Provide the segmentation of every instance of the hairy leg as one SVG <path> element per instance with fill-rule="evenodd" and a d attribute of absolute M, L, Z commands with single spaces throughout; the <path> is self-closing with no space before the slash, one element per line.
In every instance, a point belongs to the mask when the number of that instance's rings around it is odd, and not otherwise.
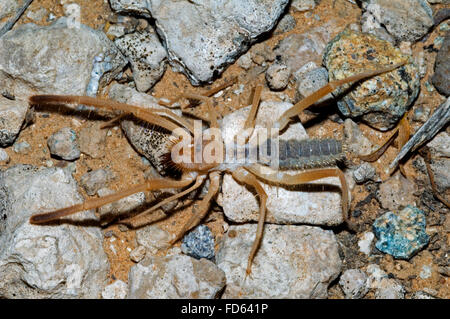
<path fill-rule="evenodd" d="M 256 176 L 263 180 L 276 184 L 289 185 L 296 185 L 305 183 L 313 181 L 327 177 L 335 176 L 339 178 L 341 184 L 342 190 L 342 197 L 343 215 L 344 221 L 348 222 L 349 198 L 349 191 L 347 183 L 344 175 L 342 171 L 338 168 L 322 168 L 310 170 L 302 172 L 292 175 L 285 173 L 280 172 L 267 174 L 261 171 L 262 166 L 257 164 L 250 167 L 246 167 L 246 169 Z"/>
<path fill-rule="evenodd" d="M 60 209 L 51 212 L 34 215 L 30 217 L 30 224 L 41 224 L 56 220 L 62 217 L 68 216 L 78 212 L 95 208 L 102 206 L 139 192 L 168 188 L 179 188 L 187 186 L 192 183 L 194 179 L 191 175 L 184 175 L 180 180 L 158 179 L 153 179 L 141 184 L 131 187 L 128 189 L 106 196 L 87 200 L 83 203 Z"/>
<path fill-rule="evenodd" d="M 201 175 L 197 177 L 196 182 L 192 186 L 181 192 L 167 198 L 155 205 L 136 216 L 122 220 L 119 223 L 127 225 L 131 227 L 136 227 L 136 221 L 139 221 L 139 224 L 142 224 L 142 220 L 146 217 L 145 216 L 153 212 L 160 207 L 173 201 L 193 191 L 201 186 L 206 179 L 206 175 Z"/>
<path fill-rule="evenodd" d="M 220 172 L 214 172 L 209 175 L 210 181 L 210 186 L 208 192 L 204 198 L 203 198 L 198 207 L 194 209 L 194 214 L 183 227 L 181 231 L 177 234 L 173 240 L 171 240 L 170 244 L 173 244 L 182 238 L 186 232 L 198 225 L 208 212 L 209 204 L 210 202 L 217 193 L 219 189 L 220 185 Z"/>
<path fill-rule="evenodd" d="M 246 275 L 250 275 L 251 271 L 251 267 L 253 260 L 260 245 L 262 239 L 266 214 L 267 209 L 266 208 L 267 195 L 263 188 L 256 178 L 244 169 L 240 168 L 232 173 L 233 178 L 240 182 L 251 186 L 255 188 L 260 199 L 260 207 L 258 223 L 256 235 L 248 259 L 246 271 Z"/>
<path fill-rule="evenodd" d="M 386 67 L 382 67 L 374 71 L 369 71 L 354 75 L 344 79 L 330 82 L 326 85 L 299 102 L 292 107 L 284 113 L 282 115 L 273 126 L 276 127 L 281 131 L 286 127 L 289 122 L 291 118 L 298 115 L 305 109 L 313 104 L 319 100 L 323 97 L 332 92 L 337 88 L 345 84 L 358 81 L 367 78 L 391 71 L 405 64 L 407 62 L 403 62 L 395 65 Z"/>

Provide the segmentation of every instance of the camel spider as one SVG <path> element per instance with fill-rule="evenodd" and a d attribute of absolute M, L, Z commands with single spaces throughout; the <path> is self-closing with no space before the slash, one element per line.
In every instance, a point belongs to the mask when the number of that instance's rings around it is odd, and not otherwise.
<path fill-rule="evenodd" d="M 170 243 L 173 244 L 182 238 L 185 233 L 200 223 L 208 212 L 210 202 L 218 192 L 220 187 L 220 177 L 222 173 L 229 173 L 239 182 L 254 188 L 260 200 L 259 217 L 256 235 L 248 259 L 246 271 L 248 276 L 251 272 L 251 265 L 261 242 L 266 213 L 266 204 L 267 196 L 259 180 L 279 185 L 296 185 L 332 176 L 339 177 L 342 189 L 342 203 L 344 220 L 346 221 L 349 207 L 348 188 L 343 172 L 333 165 L 346 155 L 342 142 L 334 139 L 318 140 L 299 140 L 279 141 L 278 170 L 267 174 L 263 168 L 272 165 L 271 159 L 257 157 L 256 162 L 242 164 L 225 162 L 223 152 L 224 145 L 214 139 L 215 153 L 214 161 L 208 160 L 202 152 L 198 161 L 192 161 L 192 154 L 195 153 L 196 143 L 186 142 L 185 136 L 194 135 L 194 128 L 190 122 L 168 110 L 145 109 L 111 100 L 81 96 L 45 95 L 35 95 L 30 97 L 30 104 L 51 106 L 63 104 L 83 104 L 111 110 L 121 110 L 149 123 L 156 125 L 173 133 L 174 138 L 169 147 L 168 161 L 182 173 L 180 180 L 163 178 L 151 179 L 143 183 L 101 198 L 88 199 L 83 203 L 52 211 L 31 216 L 30 224 L 43 224 L 82 211 L 97 208 L 138 192 L 172 188 L 186 189 L 162 201 L 144 212 L 146 214 L 165 204 L 189 193 L 200 187 L 208 177 L 210 184 L 207 194 L 203 198 L 193 215 Z M 274 128 L 282 130 L 288 125 L 291 119 L 298 115 L 305 109 L 340 86 L 391 71 L 405 63 L 385 67 L 381 67 L 374 71 L 368 71 L 340 80 L 331 82 L 287 110 L 274 124 Z M 245 137 L 243 143 L 236 145 L 247 156 L 255 146 L 248 143 L 248 139 L 254 128 L 262 87 L 257 85 L 250 112 L 244 126 Z M 184 98 L 197 100 L 207 103 L 210 128 L 220 129 L 215 111 L 206 96 L 188 93 L 181 93 L 176 100 Z M 267 151 L 276 141 L 269 136 L 263 146 L 256 145 L 260 148 L 266 146 Z M 316 168 L 300 171 L 292 176 L 282 171 L 290 168 L 300 170 L 305 168 Z M 198 143 L 206 149 L 212 142 L 202 136 Z M 176 148 L 183 144 L 180 153 L 172 152 Z M 125 220 L 130 224 L 136 216 Z"/>

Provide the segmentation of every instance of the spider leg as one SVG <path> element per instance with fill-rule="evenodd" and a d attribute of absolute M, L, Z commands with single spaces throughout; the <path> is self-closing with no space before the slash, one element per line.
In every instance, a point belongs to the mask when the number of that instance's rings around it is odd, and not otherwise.
<path fill-rule="evenodd" d="M 296 185 L 305 183 L 321 179 L 327 177 L 335 176 L 339 178 L 341 184 L 342 190 L 342 196 L 343 218 L 346 223 L 348 221 L 349 199 L 349 191 L 347 183 L 344 175 L 342 171 L 338 168 L 322 168 L 310 170 L 298 173 L 293 175 L 285 173 L 262 173 L 261 170 L 262 166 L 257 164 L 245 168 L 250 172 L 261 179 L 275 184 L 290 185 Z"/>
<path fill-rule="evenodd" d="M 244 134 L 245 138 L 244 143 L 247 143 L 249 138 L 253 133 L 255 126 L 256 117 L 259 105 L 261 99 L 262 85 L 257 85 L 253 96 L 252 106 L 248 115 L 246 121 L 242 130 L 240 134 Z"/>
<path fill-rule="evenodd" d="M 206 177 L 205 175 L 201 175 L 197 177 L 196 182 L 192 186 L 181 192 L 173 195 L 165 199 L 157 204 L 153 206 L 136 216 L 122 220 L 119 223 L 127 225 L 131 227 L 135 227 L 139 226 L 135 222 L 139 221 L 140 226 L 147 215 L 153 212 L 160 207 L 173 201 L 191 192 L 200 187 L 203 183 Z"/>
<path fill-rule="evenodd" d="M 137 185 L 110 195 L 99 198 L 88 199 L 83 203 L 60 209 L 51 212 L 36 214 L 30 217 L 30 224 L 41 224 L 56 220 L 63 217 L 82 211 L 100 207 L 109 203 L 114 202 L 122 198 L 127 197 L 135 193 L 167 188 L 179 188 L 187 186 L 193 182 L 193 179 L 191 175 L 184 175 L 180 180 L 156 179 L 149 180 L 144 183 Z"/>
<path fill-rule="evenodd" d="M 202 200 L 197 208 L 194 208 L 194 214 L 183 227 L 181 231 L 176 235 L 174 239 L 171 240 L 170 244 L 172 245 L 183 237 L 186 232 L 198 225 L 208 212 L 209 204 L 212 199 L 217 193 L 219 189 L 220 185 L 220 172 L 213 172 L 209 175 L 210 181 L 210 186 L 207 194 Z"/>
<path fill-rule="evenodd" d="M 253 175 L 241 167 L 232 173 L 233 178 L 240 182 L 251 186 L 255 188 L 260 199 L 260 207 L 259 216 L 256 235 L 248 259 L 246 271 L 246 276 L 250 275 L 251 271 L 251 267 L 253 260 L 260 245 L 262 239 L 266 214 L 267 209 L 266 208 L 267 195 L 263 188 L 254 175 Z"/>
<path fill-rule="evenodd" d="M 299 115 L 302 111 L 316 102 L 328 94 L 333 92 L 337 88 L 345 84 L 358 81 L 363 79 L 381 74 L 387 72 L 389 72 L 405 64 L 407 62 L 403 62 L 392 66 L 382 67 L 373 71 L 368 71 L 364 72 L 348 77 L 344 79 L 330 82 L 326 85 L 310 95 L 299 102 L 282 114 L 280 118 L 274 123 L 274 127 L 278 127 L 280 131 L 284 129 L 287 125 L 292 117 Z"/>

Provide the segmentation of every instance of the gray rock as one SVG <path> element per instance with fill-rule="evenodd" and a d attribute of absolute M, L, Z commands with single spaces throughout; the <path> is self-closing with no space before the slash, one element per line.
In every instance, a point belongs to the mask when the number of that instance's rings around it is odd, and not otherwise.
<path fill-rule="evenodd" d="M 267 82 L 269 86 L 272 90 L 282 90 L 286 88 L 289 82 L 289 80 L 291 73 L 290 69 L 285 65 L 277 63 L 273 63 L 267 70 L 265 74 L 265 77 Z"/>
<path fill-rule="evenodd" d="M 438 91 L 440 93 L 446 96 L 450 96 L 450 85 L 449 81 L 450 75 L 450 36 L 446 36 L 442 45 L 436 57 L 434 69 L 434 73 L 431 80 L 433 84 Z"/>
<path fill-rule="evenodd" d="M 236 0 L 219 1 L 211 0 L 199 2 L 170 0 L 169 1 L 153 0 L 140 2 L 125 0 L 111 0 L 111 7 L 118 12 L 126 12 L 137 13 L 154 18 L 158 34 L 163 40 L 168 53 L 170 63 L 175 70 L 186 74 L 193 85 L 209 83 L 224 71 L 227 65 L 233 63 L 261 34 L 269 31 L 274 27 L 289 1 L 288 0 L 264 1 L 253 0 L 244 2 Z"/>
<path fill-rule="evenodd" d="M 446 132 L 442 132 L 438 134 L 426 145 L 430 148 L 431 154 L 435 157 L 445 157 L 450 158 L 450 135 Z"/>
<path fill-rule="evenodd" d="M 293 0 L 291 3 L 291 7 L 294 11 L 295 12 L 301 12 L 308 11 L 314 9 L 317 3 L 321 1 L 319 0 Z"/>
<path fill-rule="evenodd" d="M 423 291 L 419 291 L 417 292 L 416 292 L 412 295 L 411 299 L 436 299 L 435 297 Z"/>
<path fill-rule="evenodd" d="M 158 37 L 154 32 L 142 31 L 129 34 L 115 40 L 114 42 L 130 62 L 133 73 L 133 77 L 137 90 L 143 92 L 148 91 L 162 76 L 166 68 L 166 64 L 165 61 L 167 57 L 166 51 L 159 41 Z"/>
<path fill-rule="evenodd" d="M 398 283 L 395 279 L 389 278 L 387 274 L 376 264 L 370 264 L 367 268 L 367 273 L 369 274 L 368 283 L 369 287 L 375 290 L 375 299 L 404 299 L 405 290 L 403 286 Z"/>
<path fill-rule="evenodd" d="M 277 25 L 274 31 L 274 33 L 275 35 L 283 33 L 288 32 L 295 28 L 296 24 L 296 20 L 295 19 L 292 15 L 288 14 L 285 14 L 280 20 Z"/>
<path fill-rule="evenodd" d="M 42 226 L 28 224 L 30 215 L 73 205 L 82 202 L 82 197 L 77 191 L 77 185 L 69 172 L 60 168 L 35 168 L 29 165 L 18 165 L 0 173 L 0 203 L 4 217 L 0 222 L 0 294 L 1 298 L 99 298 L 103 287 L 106 285 L 109 271 L 109 263 L 102 246 L 103 237 L 99 227 L 76 226 L 69 223 L 63 223 L 57 226 Z M 66 219 L 93 219 L 93 212 L 83 212 Z"/>
<path fill-rule="evenodd" d="M 113 282 L 115 283 L 110 284 L 103 289 L 102 294 L 102 298 L 105 299 L 125 299 L 127 295 L 128 289 L 127 284 L 120 280 L 117 280 Z"/>
<path fill-rule="evenodd" d="M 80 152 L 77 138 L 76 134 L 74 130 L 68 127 L 64 127 L 50 136 L 47 141 L 47 144 L 52 155 L 62 158 L 62 159 L 71 161 L 79 158 L 81 153 Z"/>
<path fill-rule="evenodd" d="M 143 246 L 138 246 L 138 247 L 131 251 L 130 254 L 130 259 L 135 262 L 137 263 L 139 262 L 145 257 L 146 253 L 146 248 Z"/>
<path fill-rule="evenodd" d="M 155 225 L 151 225 L 141 228 L 136 231 L 136 240 L 138 244 L 144 246 L 150 254 L 154 255 L 159 251 L 170 247 L 169 241 L 172 239 L 172 236 L 166 231 L 162 229 Z"/>
<path fill-rule="evenodd" d="M 414 195 L 417 186 L 415 184 L 404 177 L 398 172 L 380 185 L 378 197 L 380 201 L 382 207 L 389 210 L 394 211 L 402 207 L 415 203 L 416 199 Z"/>
<path fill-rule="evenodd" d="M 387 31 L 377 20 L 370 12 L 367 11 L 362 14 L 361 19 L 361 30 L 362 32 L 371 34 L 375 36 L 380 39 L 387 41 L 395 45 L 396 40 Z"/>
<path fill-rule="evenodd" d="M 137 151 L 148 159 L 160 174 L 166 174 L 163 157 L 168 151 L 167 144 L 171 135 L 171 134 L 157 130 L 151 129 L 153 125 L 140 121 L 136 121 L 132 119 L 125 119 L 121 121 L 121 126 L 130 142 Z M 158 104 L 156 99 L 150 95 L 140 93 L 135 90 L 124 85 L 115 84 L 111 86 L 109 93 L 109 97 L 120 102 L 131 104 L 136 106 L 140 106 L 144 109 L 149 108 L 164 109 L 166 108 Z M 180 110 L 173 110 L 176 114 L 181 115 Z"/>
<path fill-rule="evenodd" d="M 246 70 L 247 70 L 251 67 L 252 63 L 251 55 L 248 51 L 246 54 L 241 55 L 239 59 L 237 61 L 238 65 L 242 68 Z"/>
<path fill-rule="evenodd" d="M 253 262 L 250 275 L 244 280 L 248 256 L 255 237 L 256 224 L 247 225 L 231 226 L 219 246 L 219 250 L 216 256 L 217 264 L 226 274 L 227 282 L 223 298 L 327 298 L 327 286 L 338 276 L 341 270 L 341 261 L 338 251 L 338 244 L 332 231 L 326 231 L 317 227 L 305 226 L 283 226 L 266 224 L 263 239 Z"/>
<path fill-rule="evenodd" d="M 420 88 L 420 80 L 419 71 L 415 63 L 411 62 L 392 71 L 371 78 L 361 82 L 349 91 L 350 85 L 346 85 L 336 90 L 334 95 L 339 97 L 338 104 L 339 110 L 346 116 L 354 118 L 360 117 L 371 126 L 381 130 L 393 128 L 417 96 Z M 413 61 L 410 57 L 402 54 L 399 49 L 392 46 L 389 42 L 379 39 L 372 35 L 356 32 L 346 29 L 330 41 L 324 54 L 324 63 L 328 70 L 330 81 L 340 80 L 370 70 L 376 70 L 380 65 L 385 66 L 405 61 Z"/>
<path fill-rule="evenodd" d="M 225 285 L 225 274 L 213 263 L 205 259 L 197 260 L 185 255 L 176 255 L 165 257 L 146 257 L 143 261 L 132 267 L 129 273 L 129 287 L 128 298 L 135 299 L 168 299 L 190 298 L 213 299 L 222 290 Z"/>
<path fill-rule="evenodd" d="M 349 152 L 356 155 L 366 155 L 370 154 L 373 150 L 373 145 L 363 134 L 359 127 L 355 122 L 350 119 L 346 119 L 344 122 L 344 140 Z"/>
<path fill-rule="evenodd" d="M 22 100 L 10 100 L 0 95 L 0 146 L 5 147 L 11 145 L 15 140 L 24 124 L 27 114 L 29 107 L 27 102 Z"/>
<path fill-rule="evenodd" d="M 0 164 L 5 164 L 9 163 L 10 159 L 10 158 L 8 154 L 4 149 L 0 149 Z"/>
<path fill-rule="evenodd" d="M 208 227 L 204 225 L 200 225 L 190 232 L 183 237 L 182 242 L 181 248 L 182 252 L 194 258 L 198 259 L 205 258 L 213 261 L 215 252 L 214 249 L 214 237 L 211 231 Z"/>
<path fill-rule="evenodd" d="M 13 148 L 14 152 L 20 154 L 28 154 L 31 150 L 31 146 L 28 142 L 24 141 L 16 141 L 18 142 L 14 143 Z"/>
<path fill-rule="evenodd" d="M 425 35 L 433 24 L 433 13 L 431 8 L 425 0 L 365 0 L 363 3 L 363 8 L 372 14 L 380 24 L 384 25 L 389 33 L 398 41 L 408 41 L 415 42 Z"/>
<path fill-rule="evenodd" d="M 364 162 L 358 166 L 353 172 L 353 177 L 355 181 L 359 184 L 361 184 L 369 180 L 373 180 L 376 174 L 376 171 L 374 167 L 370 164 L 366 162 Z"/>
<path fill-rule="evenodd" d="M 2 36 L 11 29 L 32 1 L 33 0 L 2 0 L 0 8 L 0 37 Z"/>
<path fill-rule="evenodd" d="M 100 87 L 104 86 L 116 76 L 126 64 L 125 58 L 103 32 L 94 30 L 81 24 L 77 29 L 71 28 L 66 18 L 62 18 L 49 26 L 38 26 L 31 23 L 21 25 L 0 38 L 0 80 L 4 89 L 16 96 L 26 96 L 37 93 L 48 94 L 69 94 L 84 95 L 91 78 L 91 73 L 95 56 L 102 54 L 109 64 L 110 71 L 106 72 L 101 79 Z"/>
<path fill-rule="evenodd" d="M 367 293 L 369 289 L 367 285 L 368 277 L 365 272 L 359 269 L 348 269 L 342 274 L 340 278 L 339 283 L 347 299 L 359 299 L 363 297 Z"/>
<path fill-rule="evenodd" d="M 433 172 L 436 185 L 438 191 L 445 194 L 446 192 L 450 187 L 450 159 L 448 158 L 443 158 L 439 159 L 434 159 L 430 165 L 431 169 Z"/>
<path fill-rule="evenodd" d="M 84 127 L 79 131 L 79 146 L 82 153 L 87 155 L 93 158 L 102 158 L 105 154 L 105 150 L 107 131 L 106 129 L 102 129 L 101 127 L 104 123 L 100 122 L 96 122 L 88 121 Z"/>
<path fill-rule="evenodd" d="M 318 67 L 306 72 L 297 72 L 296 77 L 296 81 L 298 86 L 297 90 L 301 98 L 304 98 L 310 95 L 322 87 L 328 84 L 328 73 L 326 69 L 322 67 Z M 332 98 L 332 94 L 328 94 L 328 95 L 322 98 L 316 103 L 320 103 L 328 99 Z"/>
<path fill-rule="evenodd" d="M 341 196 L 339 192 L 319 188 L 322 191 L 311 192 L 302 185 L 291 187 L 276 186 L 260 182 L 268 196 L 267 205 L 267 222 L 284 223 L 307 223 L 317 225 L 337 225 L 343 222 L 341 204 Z M 218 204 L 222 206 L 225 214 L 231 221 L 238 222 L 257 221 L 259 214 L 259 201 L 253 190 L 235 181 L 230 174 L 224 174 L 222 186 L 222 191 L 217 200 Z M 250 141 L 260 134 L 267 133 L 266 128 L 271 128 L 273 123 L 293 104 L 285 102 L 262 101 L 257 114 L 255 129 Z M 222 120 L 222 137 L 225 145 L 232 145 L 237 134 L 241 132 L 251 107 L 245 107 L 225 116 Z M 279 136 L 282 140 L 295 139 L 299 140 L 308 138 L 306 132 L 301 123 L 293 123 Z M 310 183 L 322 185 L 326 184 L 340 186 L 339 179 L 335 177 L 329 177 Z M 291 174 L 298 171 L 289 170 L 284 172 Z"/>
<path fill-rule="evenodd" d="M 82 176 L 80 181 L 81 185 L 89 196 L 92 196 L 96 194 L 98 190 L 106 186 L 109 181 L 113 178 L 113 174 L 108 170 L 102 169 L 98 169 L 86 173 Z"/>

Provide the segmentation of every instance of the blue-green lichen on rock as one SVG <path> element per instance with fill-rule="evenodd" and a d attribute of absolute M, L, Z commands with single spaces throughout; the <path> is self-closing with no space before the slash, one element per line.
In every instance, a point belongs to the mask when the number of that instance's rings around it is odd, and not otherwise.
<path fill-rule="evenodd" d="M 418 68 L 412 61 L 411 57 L 403 54 L 389 42 L 378 38 L 372 35 L 345 29 L 328 43 L 324 53 L 323 62 L 328 70 L 330 81 L 340 80 L 367 71 L 376 70 L 383 67 L 407 61 L 406 64 L 392 71 L 364 80 L 352 85 L 346 85 L 339 88 L 333 93 L 338 99 L 338 107 L 344 116 L 361 119 L 371 126 L 381 130 L 387 130 L 393 128 L 419 94 L 420 80 Z"/>
<path fill-rule="evenodd" d="M 376 219 L 373 225 L 374 232 L 378 240 L 375 245 L 378 250 L 391 255 L 395 258 L 402 259 L 408 259 L 429 243 L 429 237 L 426 233 L 426 218 L 424 212 L 415 207 L 409 205 L 398 213 L 388 212 Z"/>

